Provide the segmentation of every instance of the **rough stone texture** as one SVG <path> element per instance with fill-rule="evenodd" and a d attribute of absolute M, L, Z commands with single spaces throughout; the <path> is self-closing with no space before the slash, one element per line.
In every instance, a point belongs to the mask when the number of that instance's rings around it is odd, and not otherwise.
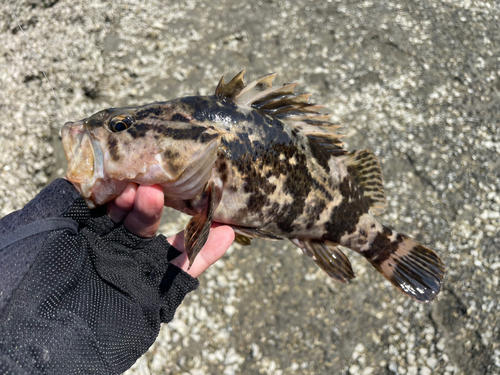
<path fill-rule="evenodd" d="M 185 301 L 172 324 L 164 326 L 156 343 L 127 374 L 424 374 L 500 374 L 500 293 L 498 288 L 500 267 L 500 9 L 497 1 L 424 0 L 378 1 L 258 1 L 165 2 L 161 0 L 116 2 L 53 0 L 23 0 L 9 1 L 26 34 L 20 31 L 7 1 L 0 3 L 0 110 L 0 215 L 21 207 L 49 180 L 64 171 L 57 131 L 65 121 L 81 119 L 105 107 L 139 104 L 186 95 L 211 93 L 220 77 L 247 68 L 247 80 L 275 71 L 279 82 L 300 81 L 302 91 L 313 92 L 313 99 L 326 105 L 335 122 L 343 125 L 349 149 L 372 148 L 381 160 L 390 207 L 381 218 L 385 224 L 407 233 L 436 249 L 448 266 L 443 292 L 432 305 L 421 305 L 401 295 L 358 255 L 349 253 L 357 278 L 349 285 L 337 285 L 289 243 L 255 241 L 251 248 L 233 247 L 226 257 L 201 278 L 201 287 Z M 173 214 L 162 229 L 171 233 L 186 219 Z M 40 70 L 46 70 L 50 85 Z"/>

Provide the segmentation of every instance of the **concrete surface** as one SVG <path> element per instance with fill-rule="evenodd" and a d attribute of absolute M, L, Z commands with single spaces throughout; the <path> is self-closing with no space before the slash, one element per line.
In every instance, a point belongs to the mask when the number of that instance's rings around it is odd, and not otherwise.
<path fill-rule="evenodd" d="M 277 82 L 300 81 L 300 91 L 313 92 L 313 99 L 326 105 L 335 122 L 342 124 L 348 149 L 370 148 L 378 154 L 382 165 L 389 208 L 381 218 L 385 224 L 413 236 L 439 253 L 448 267 L 443 291 L 432 305 L 421 305 L 401 295 L 358 255 L 349 252 L 357 278 L 349 285 L 338 285 L 288 243 L 256 241 L 249 249 L 234 245 L 228 255 L 201 278 L 201 287 L 184 302 L 173 322 L 164 326 L 155 345 L 127 374 L 457 374 L 500 374 L 499 290 L 500 254 L 500 6 L 498 1 L 423 0 L 377 1 L 220 1 L 128 1 L 10 0 L 0 3 L 0 215 L 4 215 L 26 204 L 49 180 L 64 172 L 58 130 L 68 120 L 78 120 L 108 106 L 135 105 L 187 95 L 212 93 L 220 77 L 247 69 L 247 80 L 271 72 L 278 72 Z M 172 234 L 186 218 L 172 213 L 162 229 Z M 26 33 L 19 31 L 11 6 Z M 46 70 L 50 85 L 40 70 Z"/>

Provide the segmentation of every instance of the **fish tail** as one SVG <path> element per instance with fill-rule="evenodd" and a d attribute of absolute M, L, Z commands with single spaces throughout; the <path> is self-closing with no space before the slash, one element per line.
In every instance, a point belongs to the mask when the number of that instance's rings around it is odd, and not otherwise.
<path fill-rule="evenodd" d="M 430 302 L 436 297 L 440 290 L 445 270 L 444 264 L 435 252 L 406 235 L 398 233 L 383 226 L 382 231 L 378 233 L 370 243 L 368 249 L 360 253 L 388 280 L 402 292 L 412 298 L 420 302 Z"/>

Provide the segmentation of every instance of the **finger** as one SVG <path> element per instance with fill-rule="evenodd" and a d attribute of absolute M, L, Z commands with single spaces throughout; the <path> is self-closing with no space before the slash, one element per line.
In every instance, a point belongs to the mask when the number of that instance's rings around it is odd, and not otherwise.
<path fill-rule="evenodd" d="M 137 189 L 134 205 L 132 210 L 126 217 L 124 223 L 125 227 L 132 233 L 141 237 L 150 237 L 154 236 L 159 226 L 164 203 L 164 196 L 163 191 L 160 186 L 156 185 L 150 186 L 144 186 L 140 185 Z"/>
<path fill-rule="evenodd" d="M 174 247 L 178 250 L 183 253 L 185 253 L 184 240 L 184 231 L 182 231 L 173 236 L 167 238 L 167 241 Z"/>
<path fill-rule="evenodd" d="M 200 261 L 193 270 L 192 272 L 200 274 L 217 261 L 222 257 L 233 242 L 235 236 L 234 231 L 231 227 L 227 226 L 221 226 L 212 230 L 212 238 L 208 246 L 206 246 L 204 250 L 202 248 Z M 191 268 L 195 267 L 194 263 Z"/>
<path fill-rule="evenodd" d="M 123 221 L 129 212 L 133 209 L 137 188 L 138 187 L 136 183 L 130 182 L 125 188 L 123 192 L 114 200 L 107 205 L 107 213 L 113 222 L 117 223 Z"/>
<path fill-rule="evenodd" d="M 200 252 L 197 256 L 190 269 L 188 271 L 189 262 L 183 246 L 175 246 L 174 244 L 183 244 L 183 232 L 171 238 L 172 240 L 171 244 L 181 251 L 184 252 L 170 263 L 172 263 L 185 271 L 193 277 L 197 277 L 218 260 L 222 257 L 234 240 L 234 232 L 232 228 L 228 226 L 220 226 L 211 229 L 208 240 Z"/>

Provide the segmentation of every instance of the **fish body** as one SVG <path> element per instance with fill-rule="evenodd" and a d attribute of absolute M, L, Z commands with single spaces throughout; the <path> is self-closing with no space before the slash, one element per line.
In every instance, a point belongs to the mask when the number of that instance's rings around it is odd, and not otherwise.
<path fill-rule="evenodd" d="M 185 244 L 191 263 L 206 241 L 211 223 L 215 221 L 230 225 L 236 230 L 238 243 L 249 244 L 251 238 L 288 239 L 306 253 L 329 275 L 338 281 L 345 282 L 354 277 L 350 262 L 339 246 L 347 247 L 365 256 L 371 264 L 400 290 L 418 301 L 429 302 L 439 293 L 445 266 L 433 251 L 407 236 L 384 227 L 373 215 L 383 212 L 387 204 L 383 190 L 381 170 L 375 155 L 367 150 L 349 151 L 344 148 L 334 125 L 328 122 L 329 116 L 318 112 L 319 106 L 308 103 L 309 94 L 294 94 L 295 84 L 272 86 L 273 73 L 245 85 L 242 72 L 227 84 L 221 79 L 214 95 L 187 97 L 135 107 L 104 110 L 82 121 L 65 124 L 62 131 L 63 143 L 69 163 L 67 177 L 80 191 L 91 208 L 108 202 L 120 194 L 130 180 L 145 185 L 159 184 L 163 188 L 166 205 L 193 216 L 186 228 Z"/>

